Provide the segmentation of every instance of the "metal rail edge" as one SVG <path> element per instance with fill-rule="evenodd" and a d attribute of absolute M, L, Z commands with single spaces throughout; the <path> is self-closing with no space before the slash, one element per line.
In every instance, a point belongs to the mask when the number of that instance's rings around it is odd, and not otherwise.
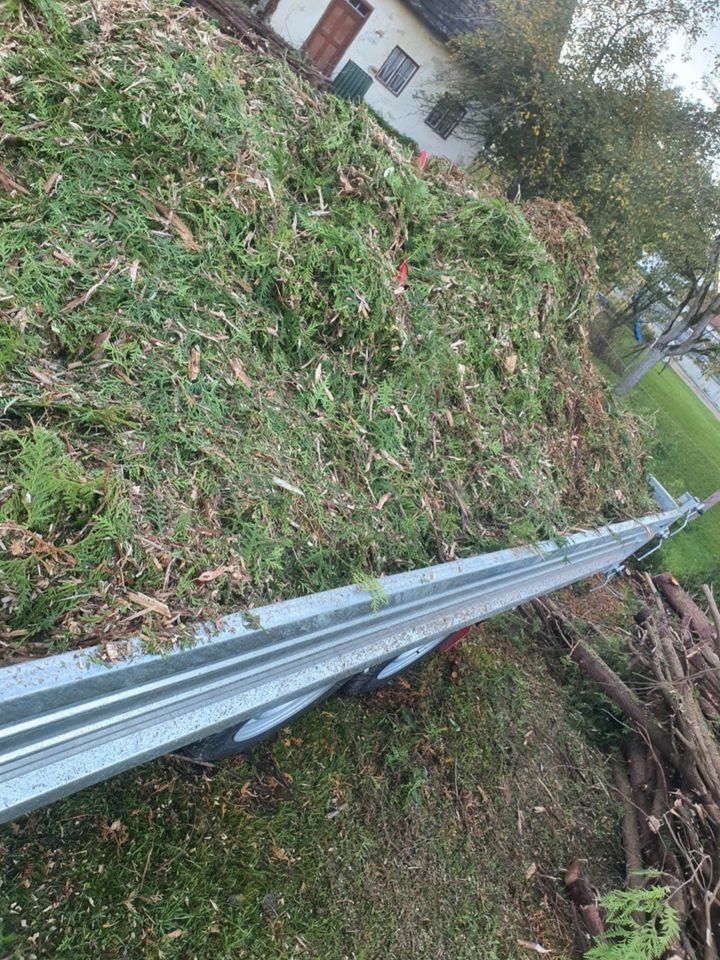
<path fill-rule="evenodd" d="M 230 614 L 217 625 L 200 627 L 191 644 L 161 655 L 144 653 L 139 642 L 131 640 L 128 658 L 108 665 L 100 660 L 97 647 L 0 668 L 0 822 L 6 821 L 113 775 L 226 728 L 243 719 L 329 683 L 338 682 L 428 640 L 491 617 L 577 581 L 613 569 L 651 540 L 666 537 L 672 525 L 698 511 L 699 502 L 687 494 L 676 503 L 667 493 L 662 512 L 531 546 L 512 548 L 382 578 L 383 606 L 375 610 L 369 593 L 354 585 L 253 609 L 251 623 L 246 614 Z"/>

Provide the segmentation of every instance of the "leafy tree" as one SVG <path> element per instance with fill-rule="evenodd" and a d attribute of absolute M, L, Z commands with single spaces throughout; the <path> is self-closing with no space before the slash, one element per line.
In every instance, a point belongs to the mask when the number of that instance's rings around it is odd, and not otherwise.
<path fill-rule="evenodd" d="M 637 364 L 626 373 L 616 386 L 616 392 L 621 395 L 626 394 L 662 359 L 680 357 L 688 354 L 705 355 L 718 352 L 718 341 L 711 335 L 711 325 L 720 312 L 720 235 L 713 243 L 706 265 L 702 271 L 692 274 L 682 299 L 653 340 L 641 349 L 641 356 Z"/>
<path fill-rule="evenodd" d="M 713 174 L 713 158 L 720 150 L 719 112 L 689 100 L 667 84 L 659 56 L 670 34 L 680 29 L 692 38 L 699 35 L 713 13 L 714 3 L 703 0 L 673 0 L 668 4 L 645 0 L 588 0 L 578 5 L 574 18 L 569 0 L 489 0 L 489 12 L 480 29 L 455 41 L 455 57 L 460 66 L 455 93 L 469 105 L 465 133 L 485 141 L 484 155 L 512 191 L 527 196 L 539 195 L 571 202 L 588 223 L 598 246 L 602 275 L 608 283 L 624 276 L 643 255 L 657 258 L 678 271 L 680 256 L 696 261 L 717 226 L 718 190 Z"/>

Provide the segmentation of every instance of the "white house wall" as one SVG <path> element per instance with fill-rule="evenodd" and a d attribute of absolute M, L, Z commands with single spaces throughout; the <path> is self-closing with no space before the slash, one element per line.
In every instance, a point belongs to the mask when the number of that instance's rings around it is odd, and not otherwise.
<path fill-rule="evenodd" d="M 430 109 L 422 94 L 436 100 L 445 90 L 444 76 L 451 63 L 449 54 L 443 43 L 399 0 L 375 0 L 374 8 L 360 32 L 347 49 L 333 74 L 334 77 L 350 59 L 373 77 L 373 82 L 364 99 L 389 123 L 401 133 L 414 139 L 420 148 L 434 155 L 447 157 L 459 164 L 469 162 L 476 151 L 470 143 L 452 135 L 446 140 L 435 133 L 424 121 Z M 316 25 L 329 4 L 329 0 L 280 0 L 270 20 L 271 27 L 294 47 L 301 47 Z M 400 95 L 396 96 L 376 79 L 375 75 L 396 45 L 418 64 L 419 68 Z"/>

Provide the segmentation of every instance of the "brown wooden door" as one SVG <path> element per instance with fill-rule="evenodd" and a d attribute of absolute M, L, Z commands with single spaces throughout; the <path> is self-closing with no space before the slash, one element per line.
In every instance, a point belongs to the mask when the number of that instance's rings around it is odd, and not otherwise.
<path fill-rule="evenodd" d="M 321 72 L 329 74 L 334 70 L 343 54 L 353 40 L 372 12 L 372 8 L 360 0 L 332 0 L 302 48 Z"/>

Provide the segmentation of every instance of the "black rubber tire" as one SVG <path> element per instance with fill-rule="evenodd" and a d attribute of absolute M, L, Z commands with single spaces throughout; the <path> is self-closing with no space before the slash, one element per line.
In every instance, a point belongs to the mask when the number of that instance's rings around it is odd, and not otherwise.
<path fill-rule="evenodd" d="M 366 671 L 352 677 L 345 683 L 340 692 L 345 696 L 360 696 L 368 694 L 388 686 L 397 678 L 412 673 L 417 666 L 429 656 L 436 652 L 438 647 L 445 641 L 446 637 L 441 637 L 433 646 L 405 667 L 387 677 L 379 678 L 379 674 L 383 672 L 396 658 L 392 658 L 370 668 Z"/>
<path fill-rule="evenodd" d="M 275 735 L 281 730 L 331 697 L 339 689 L 337 685 L 326 691 L 315 700 L 305 706 L 290 716 L 285 718 L 273 727 L 256 736 L 239 741 L 234 739 L 236 734 L 246 723 L 247 719 L 215 734 L 202 739 L 183 748 L 178 752 L 192 760 L 211 762 L 244 753 L 257 744 Z"/>

